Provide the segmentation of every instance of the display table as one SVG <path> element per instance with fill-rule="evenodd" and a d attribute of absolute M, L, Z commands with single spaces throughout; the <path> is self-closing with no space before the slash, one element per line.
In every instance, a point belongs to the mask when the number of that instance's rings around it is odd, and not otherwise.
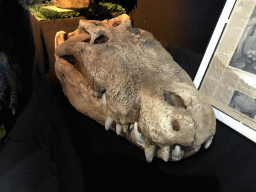
<path fill-rule="evenodd" d="M 166 162 L 155 157 L 150 164 L 146 162 L 144 151 L 112 131 L 107 131 L 100 124 L 76 111 L 70 104 L 64 95 L 56 77 L 54 71 L 54 38 L 57 31 L 63 30 L 67 32 L 74 31 L 78 26 L 78 22 L 81 17 L 77 18 L 51 21 L 40 21 L 31 15 L 31 22 L 34 32 L 36 51 L 33 75 L 33 83 L 37 100 L 44 114 L 43 121 L 46 136 L 55 160 L 57 164 L 57 170 L 62 180 L 67 186 L 76 185 L 83 187 L 82 181 L 88 188 L 92 186 L 95 192 L 98 189 L 106 188 L 114 190 L 125 188 L 128 190 L 135 190 L 139 188 L 146 190 L 158 187 L 157 190 L 174 190 L 174 187 L 181 191 L 186 190 L 205 191 L 212 191 L 216 192 L 220 191 L 235 192 L 242 191 L 251 192 L 256 191 L 256 151 L 255 153 L 256 145 L 254 143 L 217 120 L 216 134 L 212 144 L 207 150 L 202 149 L 195 155 L 179 162 Z M 171 53 L 176 61 L 193 77 L 199 67 L 202 56 L 167 44 L 165 44 L 166 49 Z"/>
<path fill-rule="evenodd" d="M 55 61 L 54 52 L 55 51 L 54 42 L 55 35 L 57 32 L 62 30 L 67 32 L 68 33 L 73 31 L 77 29 L 79 22 L 80 19 L 87 19 L 84 17 L 79 17 L 62 19 L 50 20 L 41 20 L 37 18 L 31 14 L 30 17 L 32 27 L 34 36 L 34 40 L 36 47 L 36 54 L 35 58 L 37 63 L 39 63 L 41 70 L 45 73 L 47 73 L 47 76 L 52 79 L 55 79 L 56 77 L 54 70 L 54 65 Z"/>

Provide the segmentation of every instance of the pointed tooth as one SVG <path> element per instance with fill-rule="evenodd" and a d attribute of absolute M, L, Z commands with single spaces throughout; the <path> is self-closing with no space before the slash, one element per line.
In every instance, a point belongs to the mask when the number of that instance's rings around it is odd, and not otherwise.
<path fill-rule="evenodd" d="M 105 93 L 102 95 L 102 97 L 103 105 L 106 106 L 107 104 Z"/>
<path fill-rule="evenodd" d="M 97 97 L 97 92 L 95 90 L 93 94 L 94 94 L 94 97 Z"/>
<path fill-rule="evenodd" d="M 165 146 L 160 149 L 162 151 L 160 151 L 162 159 L 166 162 L 169 160 L 170 152 L 170 146 Z"/>
<path fill-rule="evenodd" d="M 176 158 L 179 158 L 182 154 L 182 153 L 181 149 L 179 145 L 175 145 L 177 146 L 173 149 L 175 150 L 172 150 L 172 156 Z"/>
<path fill-rule="evenodd" d="M 180 146 L 177 145 L 172 152 L 172 161 L 180 161 L 182 158 L 184 154 L 184 151 L 181 150 Z"/>
<path fill-rule="evenodd" d="M 91 97 L 92 96 L 94 96 L 94 91 L 92 89 L 90 92 Z"/>
<path fill-rule="evenodd" d="M 98 92 L 94 91 L 94 96 L 98 98 L 100 98 L 102 96 L 102 92 Z"/>
<path fill-rule="evenodd" d="M 138 122 L 135 122 L 134 124 L 134 128 L 138 129 Z"/>
<path fill-rule="evenodd" d="M 116 124 L 116 131 L 117 135 L 121 135 L 120 134 L 122 130 L 122 125 L 120 124 Z"/>
<path fill-rule="evenodd" d="M 213 137 L 209 138 L 204 144 L 204 147 L 205 149 L 209 148 L 209 147 L 211 144 L 213 140 Z"/>
<path fill-rule="evenodd" d="M 141 136 L 141 135 L 138 131 L 138 122 L 135 122 L 134 125 L 134 134 L 136 139 L 138 143 L 144 143 L 144 141 Z"/>
<path fill-rule="evenodd" d="M 130 130 L 132 130 L 134 126 L 134 123 L 131 123 L 130 126 Z"/>
<path fill-rule="evenodd" d="M 109 130 L 111 126 L 114 121 L 110 116 L 108 116 L 105 122 L 105 129 L 108 130 Z"/>
<path fill-rule="evenodd" d="M 125 132 L 126 133 L 128 129 L 129 125 L 125 124 L 126 125 L 122 125 L 124 133 Z"/>
<path fill-rule="evenodd" d="M 155 152 L 155 145 L 145 145 L 145 148 L 144 149 L 147 162 L 150 163 L 152 162 Z"/>
<path fill-rule="evenodd" d="M 90 95 L 95 96 L 93 97 L 100 98 L 102 96 L 102 92 L 99 92 L 92 90 L 90 91 Z"/>

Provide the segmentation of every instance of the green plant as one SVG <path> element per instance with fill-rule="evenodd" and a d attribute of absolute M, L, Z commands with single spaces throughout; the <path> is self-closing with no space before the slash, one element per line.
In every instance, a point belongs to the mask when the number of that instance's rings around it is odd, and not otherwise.
<path fill-rule="evenodd" d="M 100 2 L 99 5 L 108 12 L 118 12 L 120 15 L 126 13 L 125 9 L 120 5 L 119 4 L 115 4 L 106 2 Z"/>
<path fill-rule="evenodd" d="M 56 11 L 48 9 L 43 8 L 43 4 L 41 3 L 36 3 L 28 7 L 29 11 L 34 15 L 37 17 L 38 17 L 42 19 L 56 19 L 61 18 L 60 14 Z"/>
<path fill-rule="evenodd" d="M 47 2 L 43 3 L 43 6 L 55 6 L 53 5 L 55 4 L 50 1 L 46 1 Z"/>
<path fill-rule="evenodd" d="M 92 14 L 92 15 L 106 13 L 114 12 L 118 12 L 120 15 L 126 13 L 125 9 L 120 5 L 111 3 L 112 2 L 99 2 L 98 4 L 92 5 L 92 6 L 85 9 L 86 10 Z"/>
<path fill-rule="evenodd" d="M 1 139 L 2 138 L 6 135 L 6 131 L 3 124 L 0 126 L 0 141 Z"/>
<path fill-rule="evenodd" d="M 42 19 L 54 19 L 69 18 L 76 17 L 80 15 L 80 13 L 76 11 L 74 12 L 69 12 L 61 14 L 56 11 L 48 9 L 43 8 L 44 4 L 40 3 L 37 3 L 30 6 L 28 7 L 29 11 L 37 17 L 41 18 Z"/>
<path fill-rule="evenodd" d="M 84 9 L 80 9 L 73 12 L 72 12 L 63 13 L 61 14 L 56 11 L 48 9 L 43 8 L 46 4 L 41 3 L 36 3 L 28 7 L 29 11 L 34 15 L 42 19 L 52 19 L 71 18 L 79 16 L 82 16 L 90 18 L 101 14 L 107 14 L 113 12 L 118 12 L 120 15 L 126 13 L 125 9 L 120 5 L 111 3 L 100 2 L 100 3 Z M 47 4 L 48 5 L 53 5 L 51 4 Z"/>

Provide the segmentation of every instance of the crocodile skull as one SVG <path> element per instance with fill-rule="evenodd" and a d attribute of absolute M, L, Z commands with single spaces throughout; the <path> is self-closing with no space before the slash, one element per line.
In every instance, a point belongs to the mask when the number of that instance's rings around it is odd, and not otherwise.
<path fill-rule="evenodd" d="M 61 83 L 64 93 L 74 107 L 80 112 L 90 117 L 105 126 L 106 130 L 112 130 L 144 149 L 147 162 L 151 162 L 154 156 L 161 158 L 165 161 L 177 161 L 196 153 L 203 143 L 205 149 L 209 147 L 213 139 L 215 132 L 216 121 L 214 113 L 206 98 L 197 91 L 192 81 L 186 72 L 174 61 L 172 57 L 153 36 L 151 33 L 137 28 L 133 28 L 129 15 L 124 14 L 113 19 L 100 21 L 92 20 L 80 20 L 78 29 L 68 34 L 62 30 L 55 35 L 55 72 Z"/>

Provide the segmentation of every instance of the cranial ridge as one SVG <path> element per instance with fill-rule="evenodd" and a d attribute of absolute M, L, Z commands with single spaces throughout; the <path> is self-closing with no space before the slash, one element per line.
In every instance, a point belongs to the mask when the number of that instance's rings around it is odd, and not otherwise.
<path fill-rule="evenodd" d="M 202 144 L 208 149 L 215 133 L 216 119 L 213 111 L 206 98 L 197 91 L 192 81 L 186 72 L 174 61 L 172 57 L 153 36 L 150 32 L 133 27 L 128 15 L 124 14 L 113 19 L 100 21 L 92 20 L 80 20 L 78 29 L 71 33 L 67 34 L 63 31 L 58 32 L 55 37 L 55 56 L 56 60 L 55 67 L 56 74 L 61 83 L 64 93 L 74 107 L 80 112 L 90 117 L 105 126 L 106 130 L 111 129 L 145 150 L 146 160 L 150 163 L 155 155 L 165 161 L 178 161 L 195 153 L 199 150 Z"/>

